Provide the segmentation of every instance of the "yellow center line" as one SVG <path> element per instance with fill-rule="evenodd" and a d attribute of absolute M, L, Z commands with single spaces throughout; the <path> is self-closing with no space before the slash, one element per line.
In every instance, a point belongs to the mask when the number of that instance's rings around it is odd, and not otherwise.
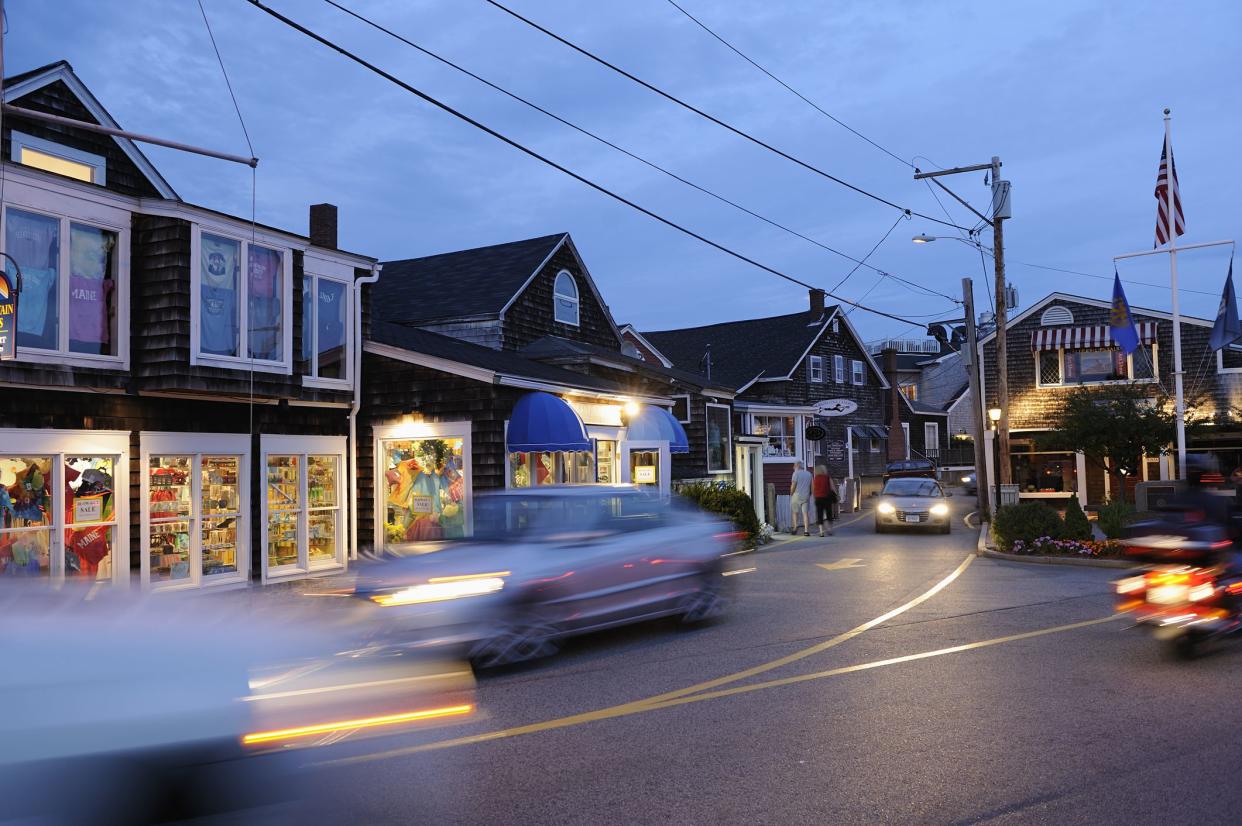
<path fill-rule="evenodd" d="M 1113 621 L 1124 615 L 1115 614 L 1104 617 L 1025 632 L 923 652 L 757 683 L 688 696 L 677 697 L 660 703 L 628 704 L 532 724 L 366 755 L 323 762 L 323 766 L 347 765 L 487 742 L 669 708 L 694 703 L 902 664 L 1075 630 Z"/>

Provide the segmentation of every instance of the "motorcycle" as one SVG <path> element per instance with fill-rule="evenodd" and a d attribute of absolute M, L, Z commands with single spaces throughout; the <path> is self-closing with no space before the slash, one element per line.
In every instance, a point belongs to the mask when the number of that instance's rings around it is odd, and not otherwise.
<path fill-rule="evenodd" d="M 1117 612 L 1133 612 L 1134 626 L 1149 630 L 1156 639 L 1168 644 L 1174 655 L 1181 659 L 1193 659 L 1209 643 L 1242 634 L 1242 612 L 1238 609 L 1242 596 L 1242 582 L 1230 568 L 1229 557 L 1233 543 L 1223 527 L 1207 523 L 1193 524 L 1164 518 L 1135 523 L 1124 541 L 1126 557 L 1143 564 L 1142 569 L 1114 583 L 1117 597 Z"/>

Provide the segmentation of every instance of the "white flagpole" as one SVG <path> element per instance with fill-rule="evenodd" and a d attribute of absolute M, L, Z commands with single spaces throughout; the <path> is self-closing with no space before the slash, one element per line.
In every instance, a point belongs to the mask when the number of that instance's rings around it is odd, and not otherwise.
<path fill-rule="evenodd" d="M 1171 149 L 1171 133 L 1170 110 L 1166 108 L 1164 112 L 1165 138 L 1165 154 L 1168 162 L 1166 177 L 1166 215 L 1168 222 L 1172 299 L 1171 303 L 1173 332 L 1176 438 L 1178 477 L 1184 480 L 1186 476 L 1186 456 L 1185 411 L 1183 389 L 1183 375 L 1177 266 L 1177 217 L 1174 211 L 1174 161 Z"/>

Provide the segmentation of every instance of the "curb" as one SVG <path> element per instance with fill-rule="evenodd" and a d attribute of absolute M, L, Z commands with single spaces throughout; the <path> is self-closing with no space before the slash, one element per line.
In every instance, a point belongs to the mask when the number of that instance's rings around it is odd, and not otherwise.
<path fill-rule="evenodd" d="M 1034 564 L 1053 564 L 1105 568 L 1136 568 L 1136 563 L 1127 560 L 1115 559 L 1104 559 L 1046 556 L 1022 555 L 1010 554 L 984 548 L 981 552 L 981 556 L 1007 561 Z"/>

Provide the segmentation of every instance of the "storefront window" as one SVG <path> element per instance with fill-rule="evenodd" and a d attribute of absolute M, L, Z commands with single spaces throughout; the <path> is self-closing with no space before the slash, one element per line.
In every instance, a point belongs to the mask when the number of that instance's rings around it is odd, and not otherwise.
<path fill-rule="evenodd" d="M 241 518 L 241 503 L 239 490 L 240 472 L 240 458 L 235 456 L 204 456 L 201 460 L 202 503 L 204 522 L 201 539 L 202 572 L 204 576 L 238 572 L 238 524 Z"/>
<path fill-rule="evenodd" d="M 1071 452 L 1053 452 L 1045 453 L 1015 452 L 1011 455 L 1014 482 L 1022 493 L 1068 493 L 1078 490 L 1077 469 L 1077 456 Z"/>
<path fill-rule="evenodd" d="M 596 481 L 601 484 L 613 484 L 616 480 L 617 442 L 612 440 L 596 440 Z"/>
<path fill-rule="evenodd" d="M 464 537 L 466 531 L 465 512 L 466 483 L 465 479 L 464 440 L 459 437 L 434 437 L 413 439 L 387 439 L 379 441 L 385 490 L 383 531 L 385 544 L 397 544 Z"/>
<path fill-rule="evenodd" d="M 768 441 L 764 449 L 764 456 L 771 457 L 792 458 L 797 456 L 797 418 L 793 416 L 769 416 L 755 415 L 753 428 L 755 435 L 767 436 Z"/>
<path fill-rule="evenodd" d="M 269 567 L 275 567 L 298 564 L 298 514 L 300 502 L 300 456 L 269 456 L 267 461 L 266 478 L 268 520 L 268 545 L 267 550 Z"/>
<path fill-rule="evenodd" d="M 193 456 L 152 456 L 149 460 L 148 490 L 150 521 L 148 546 L 150 578 L 153 584 L 191 578 L 191 544 L 192 526 L 187 517 L 193 516 L 194 504 L 192 490 Z"/>
<path fill-rule="evenodd" d="M 510 487 L 515 488 L 550 485 L 583 484 L 592 484 L 596 482 L 595 454 L 585 451 L 562 452 L 510 453 Z"/>
<path fill-rule="evenodd" d="M 658 486 L 660 477 L 659 466 L 659 450 L 635 450 L 630 453 L 630 482 L 639 485 Z"/>
<path fill-rule="evenodd" d="M 307 456 L 308 478 L 308 554 L 311 562 L 334 561 L 337 554 L 339 513 L 338 489 L 340 457 L 332 455 L 314 456 Z"/>
<path fill-rule="evenodd" d="M 49 457 L 0 457 L 0 575 L 13 576 L 47 576 L 50 571 L 50 551 L 53 521 L 52 480 L 53 459 Z"/>
<path fill-rule="evenodd" d="M 706 406 L 707 442 L 707 468 L 709 472 L 728 472 L 731 468 L 732 455 L 731 446 L 731 412 L 729 406 L 708 404 Z"/>

